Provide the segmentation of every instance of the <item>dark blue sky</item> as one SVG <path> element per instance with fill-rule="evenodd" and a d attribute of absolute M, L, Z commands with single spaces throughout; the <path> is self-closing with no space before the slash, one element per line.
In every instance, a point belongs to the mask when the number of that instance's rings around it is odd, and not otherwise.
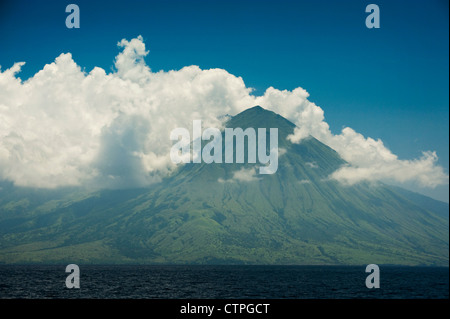
<path fill-rule="evenodd" d="M 82 0 L 60 1 L 16 1 L 0 0 L 0 64 L 4 70 L 20 60 L 28 62 L 20 74 L 23 80 L 32 75 L 63 52 L 71 52 L 75 61 L 89 72 L 95 65 L 110 71 L 118 51 L 116 44 L 123 38 L 131 39 L 141 34 L 150 52 L 145 60 L 153 71 L 177 69 L 194 64 L 204 68 L 222 68 L 235 75 L 242 76 L 247 86 L 256 88 L 255 94 L 262 94 L 267 87 L 292 90 L 300 85 L 310 93 L 310 99 L 322 108 L 333 133 L 337 133 L 347 125 L 366 136 L 382 139 L 386 146 L 402 159 L 418 158 L 426 150 L 438 151 L 439 162 L 448 172 L 449 162 L 449 48 L 448 1 L 377 1 L 330 1 L 134 1 L 86 1 Z M 381 11 L 381 29 L 368 29 L 365 25 L 365 6 L 370 3 L 378 4 Z M 65 7 L 70 3 L 78 4 L 81 11 L 81 29 L 67 29 Z M 434 192 L 445 192 L 449 187 L 444 187 Z"/>

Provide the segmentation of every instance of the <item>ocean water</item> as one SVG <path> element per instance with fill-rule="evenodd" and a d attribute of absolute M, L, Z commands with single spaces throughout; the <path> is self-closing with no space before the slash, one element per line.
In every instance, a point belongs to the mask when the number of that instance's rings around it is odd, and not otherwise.
<path fill-rule="evenodd" d="M 365 272 L 365 267 L 357 266 L 184 266 L 80 265 L 80 289 L 68 289 L 65 284 L 66 278 L 69 274 L 64 272 L 66 265 L 0 265 L 0 298 L 63 299 L 83 298 L 88 299 L 242 299 L 379 299 L 449 299 L 449 268 L 442 267 L 408 267 L 380 266 L 380 289 L 368 289 L 365 285 L 366 278 L 369 274 Z"/>

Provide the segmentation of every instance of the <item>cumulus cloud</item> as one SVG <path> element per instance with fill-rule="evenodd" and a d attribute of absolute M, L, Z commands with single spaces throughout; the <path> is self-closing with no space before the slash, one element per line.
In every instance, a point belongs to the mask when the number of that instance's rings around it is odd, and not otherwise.
<path fill-rule="evenodd" d="M 346 183 L 353 183 L 363 180 L 376 180 L 388 178 L 398 181 L 416 181 L 422 185 L 431 187 L 448 182 L 448 177 L 436 163 L 436 153 L 426 152 L 422 158 L 411 160 L 401 160 L 383 145 L 382 141 L 364 137 L 350 128 L 345 128 L 339 135 L 333 135 L 324 119 L 323 109 L 308 100 L 309 93 L 300 87 L 291 91 L 268 88 L 262 96 L 254 96 L 241 77 L 237 77 L 222 69 L 203 70 L 196 66 L 188 66 L 178 70 L 153 72 L 143 59 L 149 54 L 141 36 L 130 40 L 123 39 L 118 44 L 120 51 L 114 61 L 115 70 L 109 73 L 98 67 L 85 73 L 68 52 L 62 54 L 28 80 L 22 81 L 18 75 L 25 62 L 20 62 L 5 70 L 0 69 L 0 179 L 12 180 L 16 185 L 40 187 L 53 187 L 75 185 L 102 187 L 125 187 L 142 186 L 157 182 L 172 171 L 175 167 L 170 158 L 171 141 L 169 137 L 171 130 L 177 127 L 183 127 L 192 130 L 192 120 L 201 119 L 204 127 L 221 127 L 223 116 L 227 114 L 234 115 L 254 105 L 259 105 L 282 115 L 295 123 L 298 127 L 289 138 L 293 143 L 301 143 L 303 139 L 311 135 L 335 149 L 350 164 L 334 173 L 331 177 Z M 237 171 L 235 179 L 244 181 L 255 177 L 247 171 Z"/>
<path fill-rule="evenodd" d="M 448 178 L 441 167 L 436 166 L 437 157 L 435 152 L 423 152 L 423 156 L 419 159 L 411 160 L 400 160 L 396 159 L 370 163 L 366 161 L 365 165 L 357 166 L 348 166 L 340 168 L 331 175 L 331 178 L 338 180 L 351 185 L 366 180 L 383 180 L 403 183 L 412 180 L 417 182 L 424 187 L 434 187 L 440 184 L 444 184 Z"/>
<path fill-rule="evenodd" d="M 256 172 L 255 168 L 246 169 L 242 168 L 240 170 L 233 173 L 233 180 L 235 180 L 245 182 L 249 182 L 258 180 L 257 175 L 256 177 Z"/>
<path fill-rule="evenodd" d="M 294 122 L 297 126 L 293 134 L 287 137 L 293 143 L 300 143 L 309 136 L 313 136 L 338 152 L 343 159 L 350 163 L 331 174 L 331 178 L 350 185 L 363 181 L 389 181 L 402 183 L 412 182 L 422 187 L 429 187 L 433 188 L 439 185 L 448 185 L 449 177 L 444 171 L 442 167 L 436 164 L 438 158 L 435 152 L 423 152 L 422 158 L 410 160 L 401 160 L 385 146 L 381 140 L 375 140 L 369 137 L 368 138 L 348 127 L 344 128 L 340 134 L 335 135 L 331 133 L 329 126 L 325 121 L 323 109 L 308 100 L 309 94 L 303 88 L 298 88 L 292 91 L 285 90 L 281 91 L 273 88 L 268 88 L 264 95 L 256 98 L 257 103 L 274 111 Z"/>
<path fill-rule="evenodd" d="M 148 53 L 141 37 L 129 41 L 123 40 L 117 44 L 123 49 L 115 59 L 115 72 L 107 73 L 98 66 L 87 74 L 75 63 L 70 53 L 62 54 L 25 82 L 16 76 L 23 66 L 23 62 L 14 64 L 10 69 L 0 72 L 0 178 L 10 180 L 21 186 L 53 187 L 69 185 L 92 185 L 100 187 L 115 187 L 140 186 L 157 181 L 173 169 L 173 164 L 170 159 L 170 149 L 172 142 L 169 138 L 170 131 L 177 127 L 191 128 L 193 119 L 202 119 L 204 126 L 220 127 L 219 115 L 239 113 L 253 103 L 250 95 L 251 89 L 246 87 L 242 79 L 220 69 L 201 70 L 198 66 L 189 66 L 177 71 L 152 73 L 143 60 Z"/>
<path fill-rule="evenodd" d="M 315 168 L 313 169 L 320 167 L 316 164 L 318 163 L 312 162 L 309 162 L 305 163 L 308 167 L 313 168 Z"/>
<path fill-rule="evenodd" d="M 223 183 L 224 182 L 236 182 L 234 181 L 243 182 L 251 182 L 256 181 L 260 178 L 257 177 L 257 173 L 255 168 L 251 168 L 245 169 L 247 168 L 240 168 L 242 169 L 233 172 L 233 176 L 231 179 L 225 180 L 221 178 L 220 177 L 218 181 Z"/>

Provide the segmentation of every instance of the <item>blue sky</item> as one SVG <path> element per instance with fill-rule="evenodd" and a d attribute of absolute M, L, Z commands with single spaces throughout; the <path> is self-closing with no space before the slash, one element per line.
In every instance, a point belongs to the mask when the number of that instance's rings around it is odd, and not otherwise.
<path fill-rule="evenodd" d="M 26 79 L 63 52 L 71 52 L 75 61 L 89 72 L 95 65 L 111 71 L 117 51 L 117 42 L 124 38 L 131 39 L 141 34 L 150 52 L 146 60 L 152 71 L 177 69 L 194 64 L 204 69 L 221 68 L 244 79 L 246 85 L 256 89 L 255 94 L 263 94 L 267 86 L 291 90 L 300 86 L 310 93 L 310 100 L 321 107 L 333 133 L 339 133 L 344 126 L 348 126 L 367 137 L 382 139 L 385 145 L 402 159 L 419 158 L 422 151 L 436 151 L 441 165 L 449 172 L 449 66 L 448 1 L 244 1 L 33 1 L 5 1 L 0 2 L 0 64 L 3 70 L 12 66 L 14 62 L 27 61 L 19 77 Z M 381 13 L 381 29 L 368 29 L 365 25 L 365 6 L 370 3 L 378 3 Z M 67 29 L 65 7 L 70 3 L 78 4 L 81 11 L 81 29 Z M 448 185 L 421 192 L 448 201 Z"/>

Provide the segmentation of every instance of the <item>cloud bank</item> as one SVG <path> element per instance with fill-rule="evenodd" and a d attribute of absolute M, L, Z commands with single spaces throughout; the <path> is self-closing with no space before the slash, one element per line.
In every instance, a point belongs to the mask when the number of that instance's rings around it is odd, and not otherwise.
<path fill-rule="evenodd" d="M 109 73 L 98 67 L 87 73 L 74 61 L 70 53 L 62 54 L 28 80 L 22 81 L 18 75 L 25 62 L 16 63 L 10 68 L 0 72 L 0 179 L 12 180 L 16 185 L 49 188 L 63 186 L 122 187 L 133 187 L 144 186 L 158 181 L 175 169 L 169 155 L 172 142 L 169 138 L 170 131 L 178 126 L 191 129 L 193 119 L 202 119 L 203 127 L 221 127 L 220 117 L 226 114 L 234 115 L 254 105 L 258 105 L 276 112 L 294 122 L 298 127 L 289 138 L 293 143 L 301 143 L 302 139 L 312 135 L 335 150 L 350 164 L 333 173 L 330 177 L 350 185 L 365 180 L 393 180 L 399 182 L 416 182 L 422 186 L 431 187 L 448 183 L 448 177 L 440 166 L 436 165 L 437 155 L 432 152 L 424 152 L 423 157 L 411 160 L 401 160 L 383 145 L 382 141 L 364 137 L 350 128 L 345 128 L 339 135 L 333 135 L 324 119 L 323 109 L 308 100 L 309 94 L 302 87 L 291 91 L 268 88 L 262 96 L 254 96 L 241 77 L 237 77 L 222 69 L 203 70 L 196 66 L 188 66 L 178 70 L 153 72 L 143 59 L 149 54 L 141 36 L 129 41 L 124 39 L 117 43 L 121 51 L 114 60 L 115 70 Z"/>

